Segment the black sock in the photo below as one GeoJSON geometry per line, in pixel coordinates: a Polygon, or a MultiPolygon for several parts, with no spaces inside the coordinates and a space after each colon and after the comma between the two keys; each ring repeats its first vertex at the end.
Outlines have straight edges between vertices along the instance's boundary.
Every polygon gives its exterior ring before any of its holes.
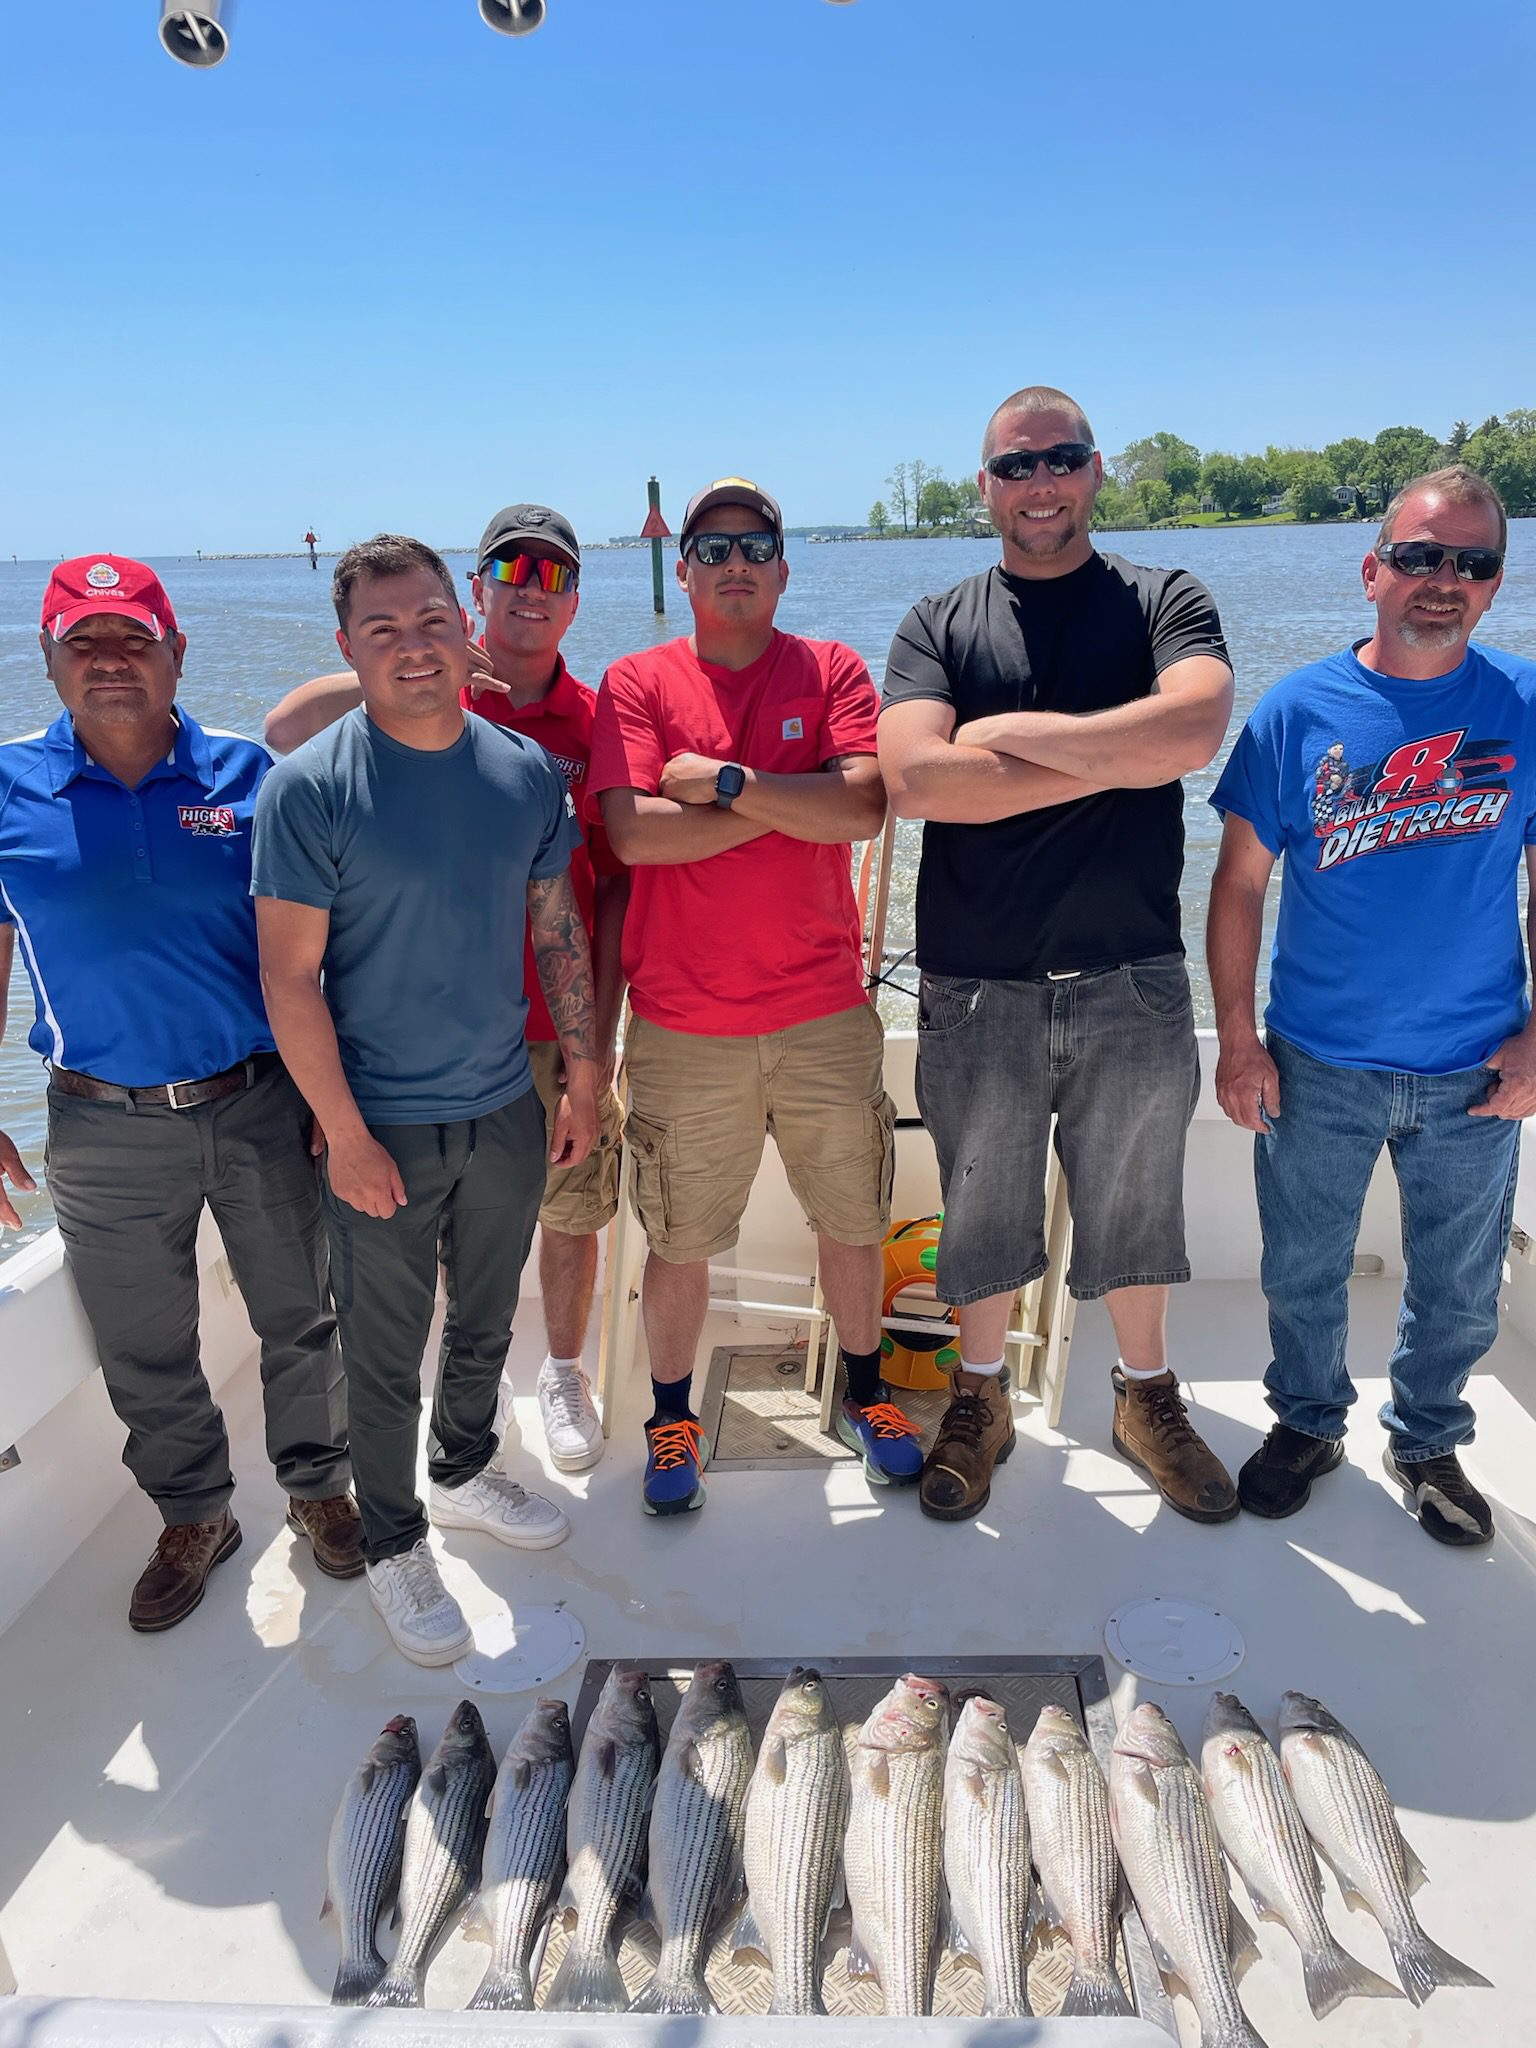
{"type": "Polygon", "coordinates": [[[682,1419],[695,1420],[690,1404],[692,1373],[672,1383],[652,1380],[655,1414],[682,1419]]]}
{"type": "Polygon", "coordinates": [[[882,1352],[878,1347],[868,1354],[856,1354],[843,1347],[839,1350],[846,1374],[848,1398],[862,1406],[872,1405],[880,1396],[882,1352]]]}

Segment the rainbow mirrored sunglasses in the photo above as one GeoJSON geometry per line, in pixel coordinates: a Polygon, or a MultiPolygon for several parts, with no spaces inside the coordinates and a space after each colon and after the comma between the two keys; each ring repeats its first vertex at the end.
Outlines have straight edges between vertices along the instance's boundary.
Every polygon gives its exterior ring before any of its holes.
{"type": "Polygon", "coordinates": [[[499,583],[520,588],[536,579],[547,594],[562,595],[576,590],[579,580],[579,570],[573,566],[561,561],[520,552],[506,558],[496,558],[486,565],[481,575],[499,583]]]}

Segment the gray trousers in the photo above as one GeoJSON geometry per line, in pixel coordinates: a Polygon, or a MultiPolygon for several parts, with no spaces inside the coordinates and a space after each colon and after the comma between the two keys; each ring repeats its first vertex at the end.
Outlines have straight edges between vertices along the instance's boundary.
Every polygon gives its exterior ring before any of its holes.
{"type": "Polygon", "coordinates": [[[235,1489],[224,1422],[201,1369],[196,1239],[203,1205],[211,1209],[260,1344],[267,1450],[284,1490],[297,1498],[325,1498],[349,1485],[345,1384],[329,1295],[318,1169],[308,1150],[309,1112],[286,1073],[276,1065],[243,1092],[185,1110],[82,1099],[49,1089],[47,1176],[69,1268],[91,1326],[109,1397],[128,1434],[123,1461],[170,1525],[215,1520],[235,1489]]]}
{"type": "Polygon", "coordinates": [[[427,1533],[428,1523],[415,1483],[421,1400],[421,1359],[431,1326],[441,1248],[448,1298],[429,1439],[429,1473],[434,1484],[460,1485],[487,1466],[495,1452],[497,1390],[546,1177],[544,1112],[532,1087],[511,1103],[479,1119],[442,1124],[370,1127],[399,1168],[409,1201],[388,1220],[367,1216],[324,1190],[334,1294],[348,1385],[352,1456],[368,1563],[407,1551],[427,1533]]]}

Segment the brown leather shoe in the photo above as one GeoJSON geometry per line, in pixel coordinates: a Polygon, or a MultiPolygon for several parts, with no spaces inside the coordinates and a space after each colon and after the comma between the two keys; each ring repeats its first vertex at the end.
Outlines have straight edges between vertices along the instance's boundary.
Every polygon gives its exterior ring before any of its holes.
{"type": "Polygon", "coordinates": [[[1191,1425],[1176,1376],[1170,1371],[1153,1380],[1129,1380],[1117,1366],[1111,1372],[1115,1401],[1112,1438],[1115,1450],[1149,1476],[1167,1503],[1186,1518],[1205,1523],[1223,1522],[1237,1516],[1240,1506],[1237,1490],[1226,1469],[1191,1425]]]}
{"type": "Polygon", "coordinates": [[[918,1485],[921,1511],[933,1518],[956,1521],[976,1515],[988,1501],[993,1470],[1012,1454],[1015,1435],[1006,1370],[999,1375],[954,1372],[950,1403],[940,1422],[938,1433],[925,1461],[918,1485]]]}
{"type": "Polygon", "coordinates": [[[289,1527],[309,1539],[317,1565],[327,1575],[344,1580],[363,1572],[362,1527],[356,1503],[350,1492],[315,1500],[290,1497],[286,1519],[289,1527]]]}
{"type": "Polygon", "coordinates": [[[154,1554],[134,1587],[129,1609],[129,1626],[137,1632],[158,1632],[177,1625],[202,1602],[208,1573],[241,1545],[241,1530],[228,1509],[214,1522],[166,1526],[154,1554]]]}

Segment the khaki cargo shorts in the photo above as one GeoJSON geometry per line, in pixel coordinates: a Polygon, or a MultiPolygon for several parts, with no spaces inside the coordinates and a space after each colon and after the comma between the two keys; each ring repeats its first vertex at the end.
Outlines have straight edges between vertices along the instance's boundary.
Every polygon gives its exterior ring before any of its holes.
{"type": "MultiPolygon", "coordinates": [[[[617,1098],[610,1089],[601,1105],[598,1139],[586,1159],[572,1168],[547,1167],[545,1195],[539,1210],[539,1224],[546,1229],[574,1236],[592,1235],[608,1226],[618,1208],[622,1114],[617,1098]]],[[[560,1090],[556,1081],[562,1063],[558,1041],[528,1043],[534,1086],[545,1112],[547,1137],[552,1141],[560,1090]]]]}
{"type": "Polygon", "coordinates": [[[683,1264],[715,1257],[734,1245],[762,1155],[765,1133],[773,1133],[792,1190],[809,1224],[820,1234],[849,1245],[879,1244],[888,1228],[894,1163],[894,1107],[883,1086],[883,1030],[873,1006],[863,1003],[847,1011],[761,1036],[717,1037],[678,1033],[632,1016],[624,1043],[631,1102],[623,1133],[634,1163],[635,1206],[652,1250],[666,1262],[683,1264]]]}

